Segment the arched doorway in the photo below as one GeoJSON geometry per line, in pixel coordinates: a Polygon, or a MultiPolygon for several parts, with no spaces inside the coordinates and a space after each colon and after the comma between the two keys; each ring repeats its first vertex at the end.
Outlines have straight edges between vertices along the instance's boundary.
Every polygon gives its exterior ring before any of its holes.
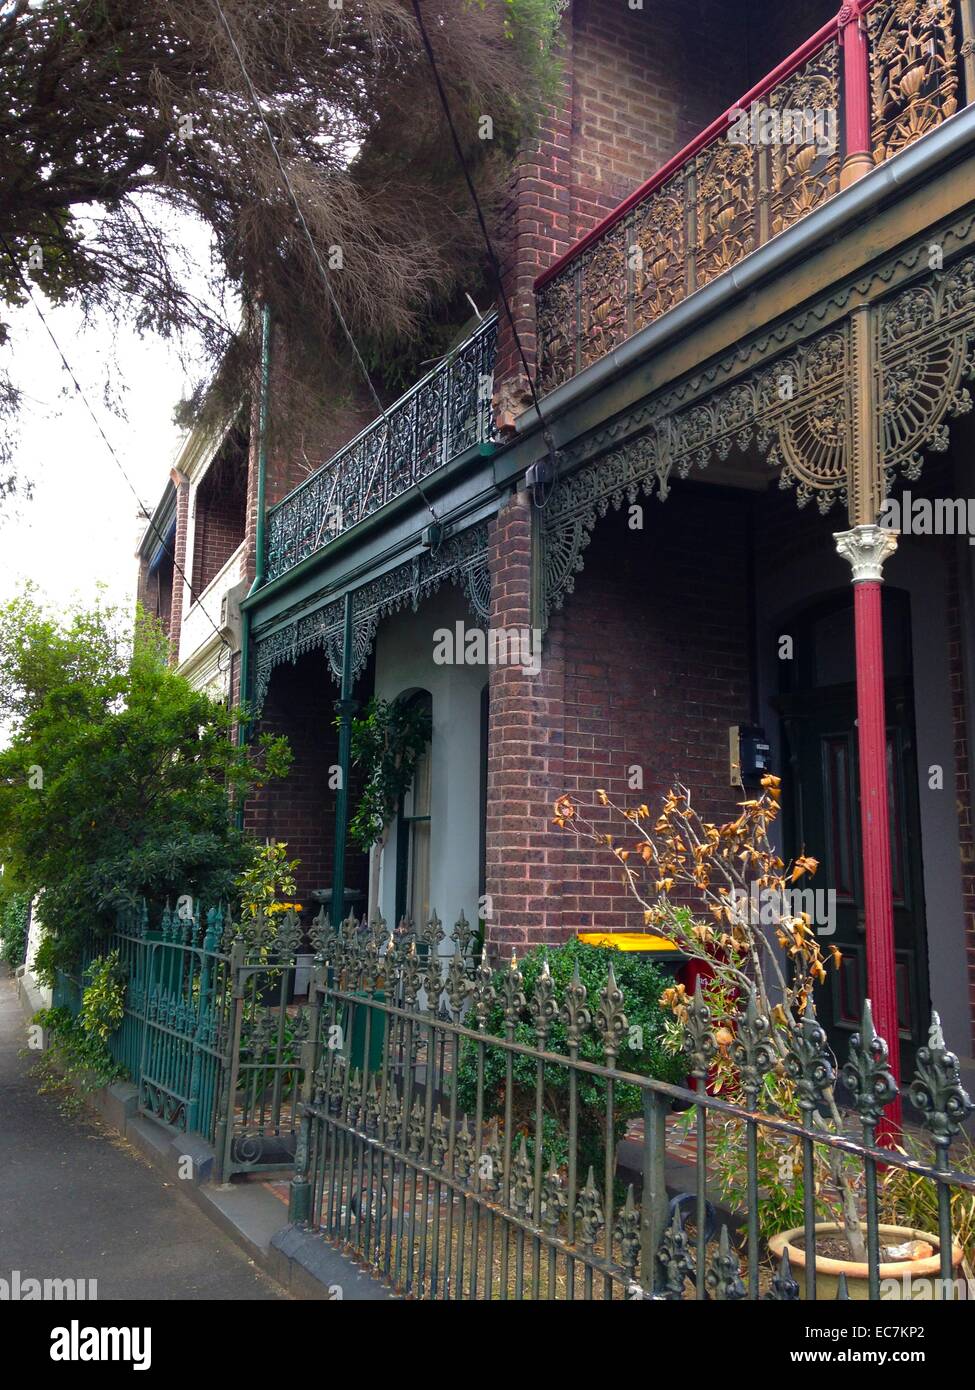
{"type": "MultiPolygon", "coordinates": [[[[852,594],[847,590],[803,608],[777,629],[788,636],[792,646],[780,651],[780,692],[776,702],[781,721],[784,821],[787,859],[803,851],[819,860],[816,928],[824,947],[837,946],[843,961],[820,989],[816,1007],[840,1061],[846,1060],[850,1035],[860,1028],[867,976],[856,718],[855,653],[852,594]]],[[[915,736],[910,602],[907,593],[888,587],[884,599],[888,795],[890,808],[897,1002],[903,1069],[909,1076],[929,1017],[928,964],[915,736]]]]}

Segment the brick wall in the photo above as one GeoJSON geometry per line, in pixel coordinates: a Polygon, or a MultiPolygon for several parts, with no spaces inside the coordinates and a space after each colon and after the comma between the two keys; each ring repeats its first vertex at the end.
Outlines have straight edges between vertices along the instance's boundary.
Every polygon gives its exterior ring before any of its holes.
{"type": "MultiPolygon", "coordinates": [[[[289,857],[302,860],[296,874],[298,899],[306,910],[306,920],[318,910],[309,898],[310,891],[329,886],[332,880],[336,792],[329,787],[329,768],[338,763],[338,736],[333,724],[337,688],[324,667],[324,657],[315,651],[293,665],[285,664],[275,669],[255,738],[265,732],[286,735],[295,757],[288,777],[268,784],[245,807],[244,827],[260,841],[271,839],[287,842],[289,857]]],[[[346,886],[367,891],[367,859],[350,846],[347,856],[346,886]]],[[[351,793],[354,806],[358,788],[354,783],[351,793]]]]}
{"type": "MultiPolygon", "coordinates": [[[[747,535],[743,514],[748,499],[677,488],[668,502],[644,507],[645,530],[630,531],[625,510],[601,522],[585,557],[585,568],[563,610],[555,615],[546,641],[541,674],[535,678],[505,667],[492,673],[488,772],[487,885],[494,911],[488,937],[495,953],[532,942],[558,940],[585,928],[631,929],[640,925],[640,913],[615,879],[612,862],[593,846],[577,849],[569,834],[552,825],[552,804],[562,789],[591,805],[600,786],[622,804],[654,803],[677,777],[692,788],[697,806],[708,816],[725,818],[733,812],[737,798],[728,781],[727,728],[748,718],[747,535]],[[643,789],[629,789],[629,770],[642,768],[643,789]]],[[[530,525],[526,501],[520,497],[500,513],[492,540],[493,626],[517,626],[526,622],[530,565],[530,525]]]]}
{"type": "Polygon", "coordinates": [[[215,459],[196,488],[192,570],[193,593],[198,597],[221,569],[244,539],[247,495],[247,456],[238,447],[232,447],[229,452],[215,459]]]}
{"type": "MultiPolygon", "coordinates": [[[[488,946],[492,953],[507,953],[535,940],[559,940],[562,839],[551,822],[550,806],[563,785],[562,747],[563,669],[558,641],[546,647],[540,675],[532,678],[516,667],[494,666],[490,676],[486,838],[486,892],[491,899],[491,915],[487,923],[488,946]]],[[[488,555],[492,576],[492,627],[521,628],[531,626],[531,511],[527,494],[521,493],[502,508],[492,526],[488,555]]]]}
{"type": "Polygon", "coordinates": [[[173,597],[173,564],[170,556],[164,555],[160,563],[153,572],[149,574],[147,562],[143,559],[140,563],[137,591],[137,601],[147,613],[159,619],[168,635],[173,597]]]}
{"type": "MultiPolygon", "coordinates": [[[[535,355],[533,280],[753,85],[837,12],[836,0],[800,0],[787,6],[763,0],[742,7],[723,0],[644,0],[643,9],[631,9],[625,0],[574,0],[564,19],[564,83],[557,109],[549,113],[538,139],[514,171],[511,198],[502,220],[506,290],[530,369],[535,355]]],[[[513,334],[502,320],[496,371],[496,406],[500,426],[507,427],[530,400],[513,334]]]]}
{"type": "MultiPolygon", "coordinates": [[[[716,0],[648,0],[643,10],[633,10],[619,0],[575,0],[564,20],[563,87],[558,109],[550,112],[538,138],[514,171],[511,197],[502,221],[505,287],[530,368],[535,363],[533,278],[557,259],[742,92],[747,78],[745,30],[732,8],[716,0]]],[[[527,400],[520,360],[508,324],[502,320],[496,371],[498,421],[506,426],[527,400]]]]}

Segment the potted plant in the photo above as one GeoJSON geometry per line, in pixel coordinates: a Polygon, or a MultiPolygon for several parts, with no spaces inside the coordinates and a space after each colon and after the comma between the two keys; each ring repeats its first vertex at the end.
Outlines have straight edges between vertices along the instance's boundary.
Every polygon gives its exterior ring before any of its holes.
{"type": "MultiPolygon", "coordinates": [[[[644,924],[706,967],[693,996],[680,984],[667,990],[662,998],[684,1030],[684,1041],[697,1082],[751,1113],[759,1106],[827,1137],[844,1137],[844,1121],[835,1096],[836,1067],[815,1011],[814,989],[842,959],[835,946],[823,950],[808,911],[794,911],[793,885],[815,874],[819,863],[805,854],[786,866],[768,837],[779,813],[780,779],[766,776],[759,796],[741,803],[738,816],[722,826],[706,822],[696,813],[686,787],[671,789],[657,817],[645,803],[634,810],[617,806],[604,790],[598,793],[599,810],[584,811],[569,795],[555,804],[555,823],[611,853],[620,867],[623,883],[643,909],[644,924]],[[620,824],[620,838],[607,827],[620,824]]],[[[867,1255],[858,1166],[837,1147],[816,1144],[814,1172],[803,1172],[801,1142],[774,1149],[777,1174],[758,1215],[773,1254],[788,1253],[793,1270],[805,1264],[804,1226],[780,1226],[804,1210],[805,1182],[812,1183],[819,1220],[815,1230],[817,1290],[828,1297],[828,1280],[845,1273],[851,1296],[866,1297],[867,1255]]],[[[874,1033],[868,1000],[862,1033],[855,1038],[843,1078],[871,1135],[897,1090],[887,1068],[887,1045],[874,1033]]],[[[880,1229],[882,1279],[893,1280],[893,1267],[903,1288],[938,1264],[939,1237],[893,1223],[880,1229]]],[[[719,1177],[728,1191],[734,1189],[743,1151],[740,1138],[727,1133],[718,1142],[719,1177]]],[[[918,1056],[921,1074],[928,1060],[935,1071],[951,1058],[938,1034],[918,1056]]]]}

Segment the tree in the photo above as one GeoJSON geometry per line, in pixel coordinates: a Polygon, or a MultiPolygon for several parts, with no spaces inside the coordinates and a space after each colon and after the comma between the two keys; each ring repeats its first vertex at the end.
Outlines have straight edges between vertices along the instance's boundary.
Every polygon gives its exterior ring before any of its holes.
{"type": "Polygon", "coordinates": [[[161,897],[189,893],[211,902],[228,895],[250,855],[247,837],[236,827],[230,803],[287,769],[291,757],[285,741],[266,736],[252,749],[239,747],[231,735],[239,714],[197,690],[168,666],[166,637],[153,621],[140,617],[134,637],[119,610],[108,608],[51,616],[30,592],[0,609],[0,721],[10,728],[9,744],[0,754],[0,851],[6,891],[42,892],[41,915],[47,932],[54,935],[67,961],[84,932],[104,928],[115,908],[138,903],[143,895],[161,897]]]}
{"type": "MultiPolygon", "coordinates": [[[[482,250],[472,207],[453,158],[446,158],[443,115],[410,0],[200,0],[0,0],[0,301],[22,305],[28,274],[54,303],[73,302],[166,335],[196,329],[223,366],[221,395],[238,398],[253,366],[257,296],[267,302],[293,354],[294,371],[314,361],[319,384],[327,378],[322,361],[339,343],[333,297],[379,372],[481,271],[482,250]],[[160,207],[200,217],[213,233],[219,280],[240,292],[244,303],[244,328],[235,335],[187,289],[180,252],[157,215],[160,207]],[[240,52],[327,275],[327,289],[290,200],[238,58],[240,52]]],[[[510,154],[530,129],[538,102],[553,94],[557,68],[553,50],[562,0],[422,0],[424,20],[455,114],[468,161],[489,199],[510,154]]]]}

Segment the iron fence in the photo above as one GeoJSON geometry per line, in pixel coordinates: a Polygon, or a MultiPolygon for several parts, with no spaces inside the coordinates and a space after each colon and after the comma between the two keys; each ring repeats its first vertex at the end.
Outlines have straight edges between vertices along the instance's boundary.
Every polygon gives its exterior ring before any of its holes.
{"type": "Polygon", "coordinates": [[[689,1076],[682,1086],[627,1070],[628,1021],[609,955],[604,987],[591,999],[578,974],[559,994],[544,967],[529,998],[516,960],[497,974],[471,951],[473,933],[462,916],[448,943],[436,918],[418,933],[346,922],[337,932],[322,924],[310,1006],[316,1029],[306,1043],[301,1129],[291,1196],[291,1218],[344,1246],[408,1296],[426,1299],[771,1299],[919,1296],[923,1274],[934,1298],[971,1296],[969,1257],[953,1240],[953,1199],[975,1206],[975,1175],[952,1170],[949,1150],[972,1108],[935,1016],[928,1045],[920,1050],[910,1097],[930,1153],[920,1156],[880,1146],[883,1110],[895,1091],[884,1042],[874,1033],[869,1008],[841,1071],[811,1012],[790,1035],[784,1065],[799,1097],[799,1118],[766,1107],[767,1082],[777,1065],[769,1020],[748,1000],[729,1039],[719,1037],[700,992],[689,1003],[683,1036],[689,1076]],[[834,1174],[842,1164],[856,1199],[856,1227],[866,1245],[865,1280],[832,1279],[802,1254],[822,1238],[822,1192],[812,1179],[822,1159],[834,1174]],[[802,1217],[779,1258],[762,1230],[763,1175],[775,1154],[797,1155],[802,1217]],[[936,1230],[893,1231],[881,1218],[885,1187],[894,1172],[928,1188],[936,1230]],[[731,1124],[744,1175],[738,1204],[717,1218],[709,1151],[719,1131],[731,1124]],[[744,1104],[733,1104],[705,1088],[719,1049],[731,1046],[741,1078],[744,1104]],[[820,1111],[842,1086],[852,1132],[829,1132],[820,1124],[820,1111]],[[685,1172],[689,1192],[667,1190],[676,1124],[682,1146],[695,1156],[685,1172]],[[621,1185],[616,1150],[627,1123],[640,1155],[633,1180],[621,1185]],[[888,1246],[907,1237],[917,1260],[905,1282],[888,1246]],[[584,1039],[598,1039],[600,1061],[582,1057],[584,1039]],[[487,1022],[501,1008],[504,1028],[489,1033],[487,1022]],[[552,1032],[558,1022],[565,1049],[552,1050],[552,1032]]]}
{"type": "Polygon", "coordinates": [[[308,972],[299,955],[304,933],[294,912],[245,923],[230,921],[221,909],[151,910],[146,906],[119,915],[112,933],[85,941],[75,973],[59,975],[53,1002],[78,1015],[89,970],[95,960],[116,950],[125,987],[123,1020],[107,1041],[111,1057],[138,1088],[138,1110],[180,1131],[199,1134],[215,1147],[218,1179],[239,1172],[287,1168],[293,1164],[302,1076],[302,1043],[308,1036],[311,1010],[296,988],[308,972]]]}

